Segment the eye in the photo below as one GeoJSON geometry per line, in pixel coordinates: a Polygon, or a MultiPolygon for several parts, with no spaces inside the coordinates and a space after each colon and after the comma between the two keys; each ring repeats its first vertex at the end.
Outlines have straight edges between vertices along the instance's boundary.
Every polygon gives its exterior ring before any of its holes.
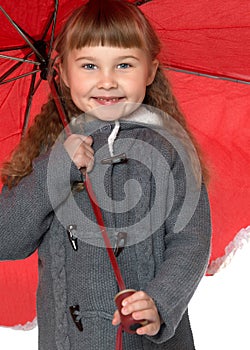
{"type": "Polygon", "coordinates": [[[92,70],[97,69],[97,66],[96,65],[91,63],[86,63],[88,64],[83,64],[82,67],[83,68],[87,70],[92,70]]]}
{"type": "Polygon", "coordinates": [[[120,69],[126,69],[131,67],[131,64],[127,63],[121,63],[117,65],[117,68],[120,69]]]}

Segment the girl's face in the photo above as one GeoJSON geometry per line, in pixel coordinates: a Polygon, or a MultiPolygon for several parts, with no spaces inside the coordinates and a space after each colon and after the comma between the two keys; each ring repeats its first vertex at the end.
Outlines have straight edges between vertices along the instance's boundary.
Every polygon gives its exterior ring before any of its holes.
{"type": "Polygon", "coordinates": [[[131,112],[137,108],[135,104],[140,104],[144,99],[146,91],[146,86],[150,85],[154,79],[158,65],[158,61],[149,61],[148,57],[144,50],[137,48],[121,48],[105,46],[92,46],[72,50],[68,55],[66,61],[61,67],[61,71],[63,82],[69,87],[72,99],[77,107],[81,110],[102,120],[115,120],[131,112]]]}

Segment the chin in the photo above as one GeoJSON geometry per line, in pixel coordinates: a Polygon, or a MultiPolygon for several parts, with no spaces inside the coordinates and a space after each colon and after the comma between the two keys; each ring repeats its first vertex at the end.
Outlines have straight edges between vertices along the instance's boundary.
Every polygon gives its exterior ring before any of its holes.
{"type": "Polygon", "coordinates": [[[121,119],[126,117],[137,109],[140,105],[141,104],[135,103],[127,103],[121,102],[123,103],[117,103],[112,105],[106,106],[101,106],[94,109],[88,111],[87,114],[100,120],[105,121],[113,121],[121,119]]]}

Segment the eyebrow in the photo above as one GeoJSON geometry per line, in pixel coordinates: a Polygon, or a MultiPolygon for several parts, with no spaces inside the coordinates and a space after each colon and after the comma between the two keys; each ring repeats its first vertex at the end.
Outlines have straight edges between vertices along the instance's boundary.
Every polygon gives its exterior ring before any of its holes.
{"type": "MultiPolygon", "coordinates": [[[[138,61],[139,61],[139,58],[135,56],[131,55],[126,55],[128,56],[118,56],[116,59],[120,61],[120,60],[129,59],[134,59],[138,61]]],[[[84,56],[76,58],[76,61],[82,60],[86,60],[93,61],[98,60],[95,57],[91,56],[84,56]]]]}

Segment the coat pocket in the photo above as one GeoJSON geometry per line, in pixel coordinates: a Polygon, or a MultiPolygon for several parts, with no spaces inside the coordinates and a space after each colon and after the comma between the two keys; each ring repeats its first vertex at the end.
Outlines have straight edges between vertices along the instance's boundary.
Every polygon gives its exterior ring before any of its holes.
{"type": "Polygon", "coordinates": [[[113,315],[110,314],[103,311],[90,311],[82,310],[78,306],[78,311],[74,318],[70,314],[69,323],[69,335],[71,347],[71,350],[78,350],[82,349],[91,350],[106,350],[115,349],[116,334],[117,328],[112,325],[112,321],[113,315]],[[79,328],[79,322],[82,325],[79,328]]]}

